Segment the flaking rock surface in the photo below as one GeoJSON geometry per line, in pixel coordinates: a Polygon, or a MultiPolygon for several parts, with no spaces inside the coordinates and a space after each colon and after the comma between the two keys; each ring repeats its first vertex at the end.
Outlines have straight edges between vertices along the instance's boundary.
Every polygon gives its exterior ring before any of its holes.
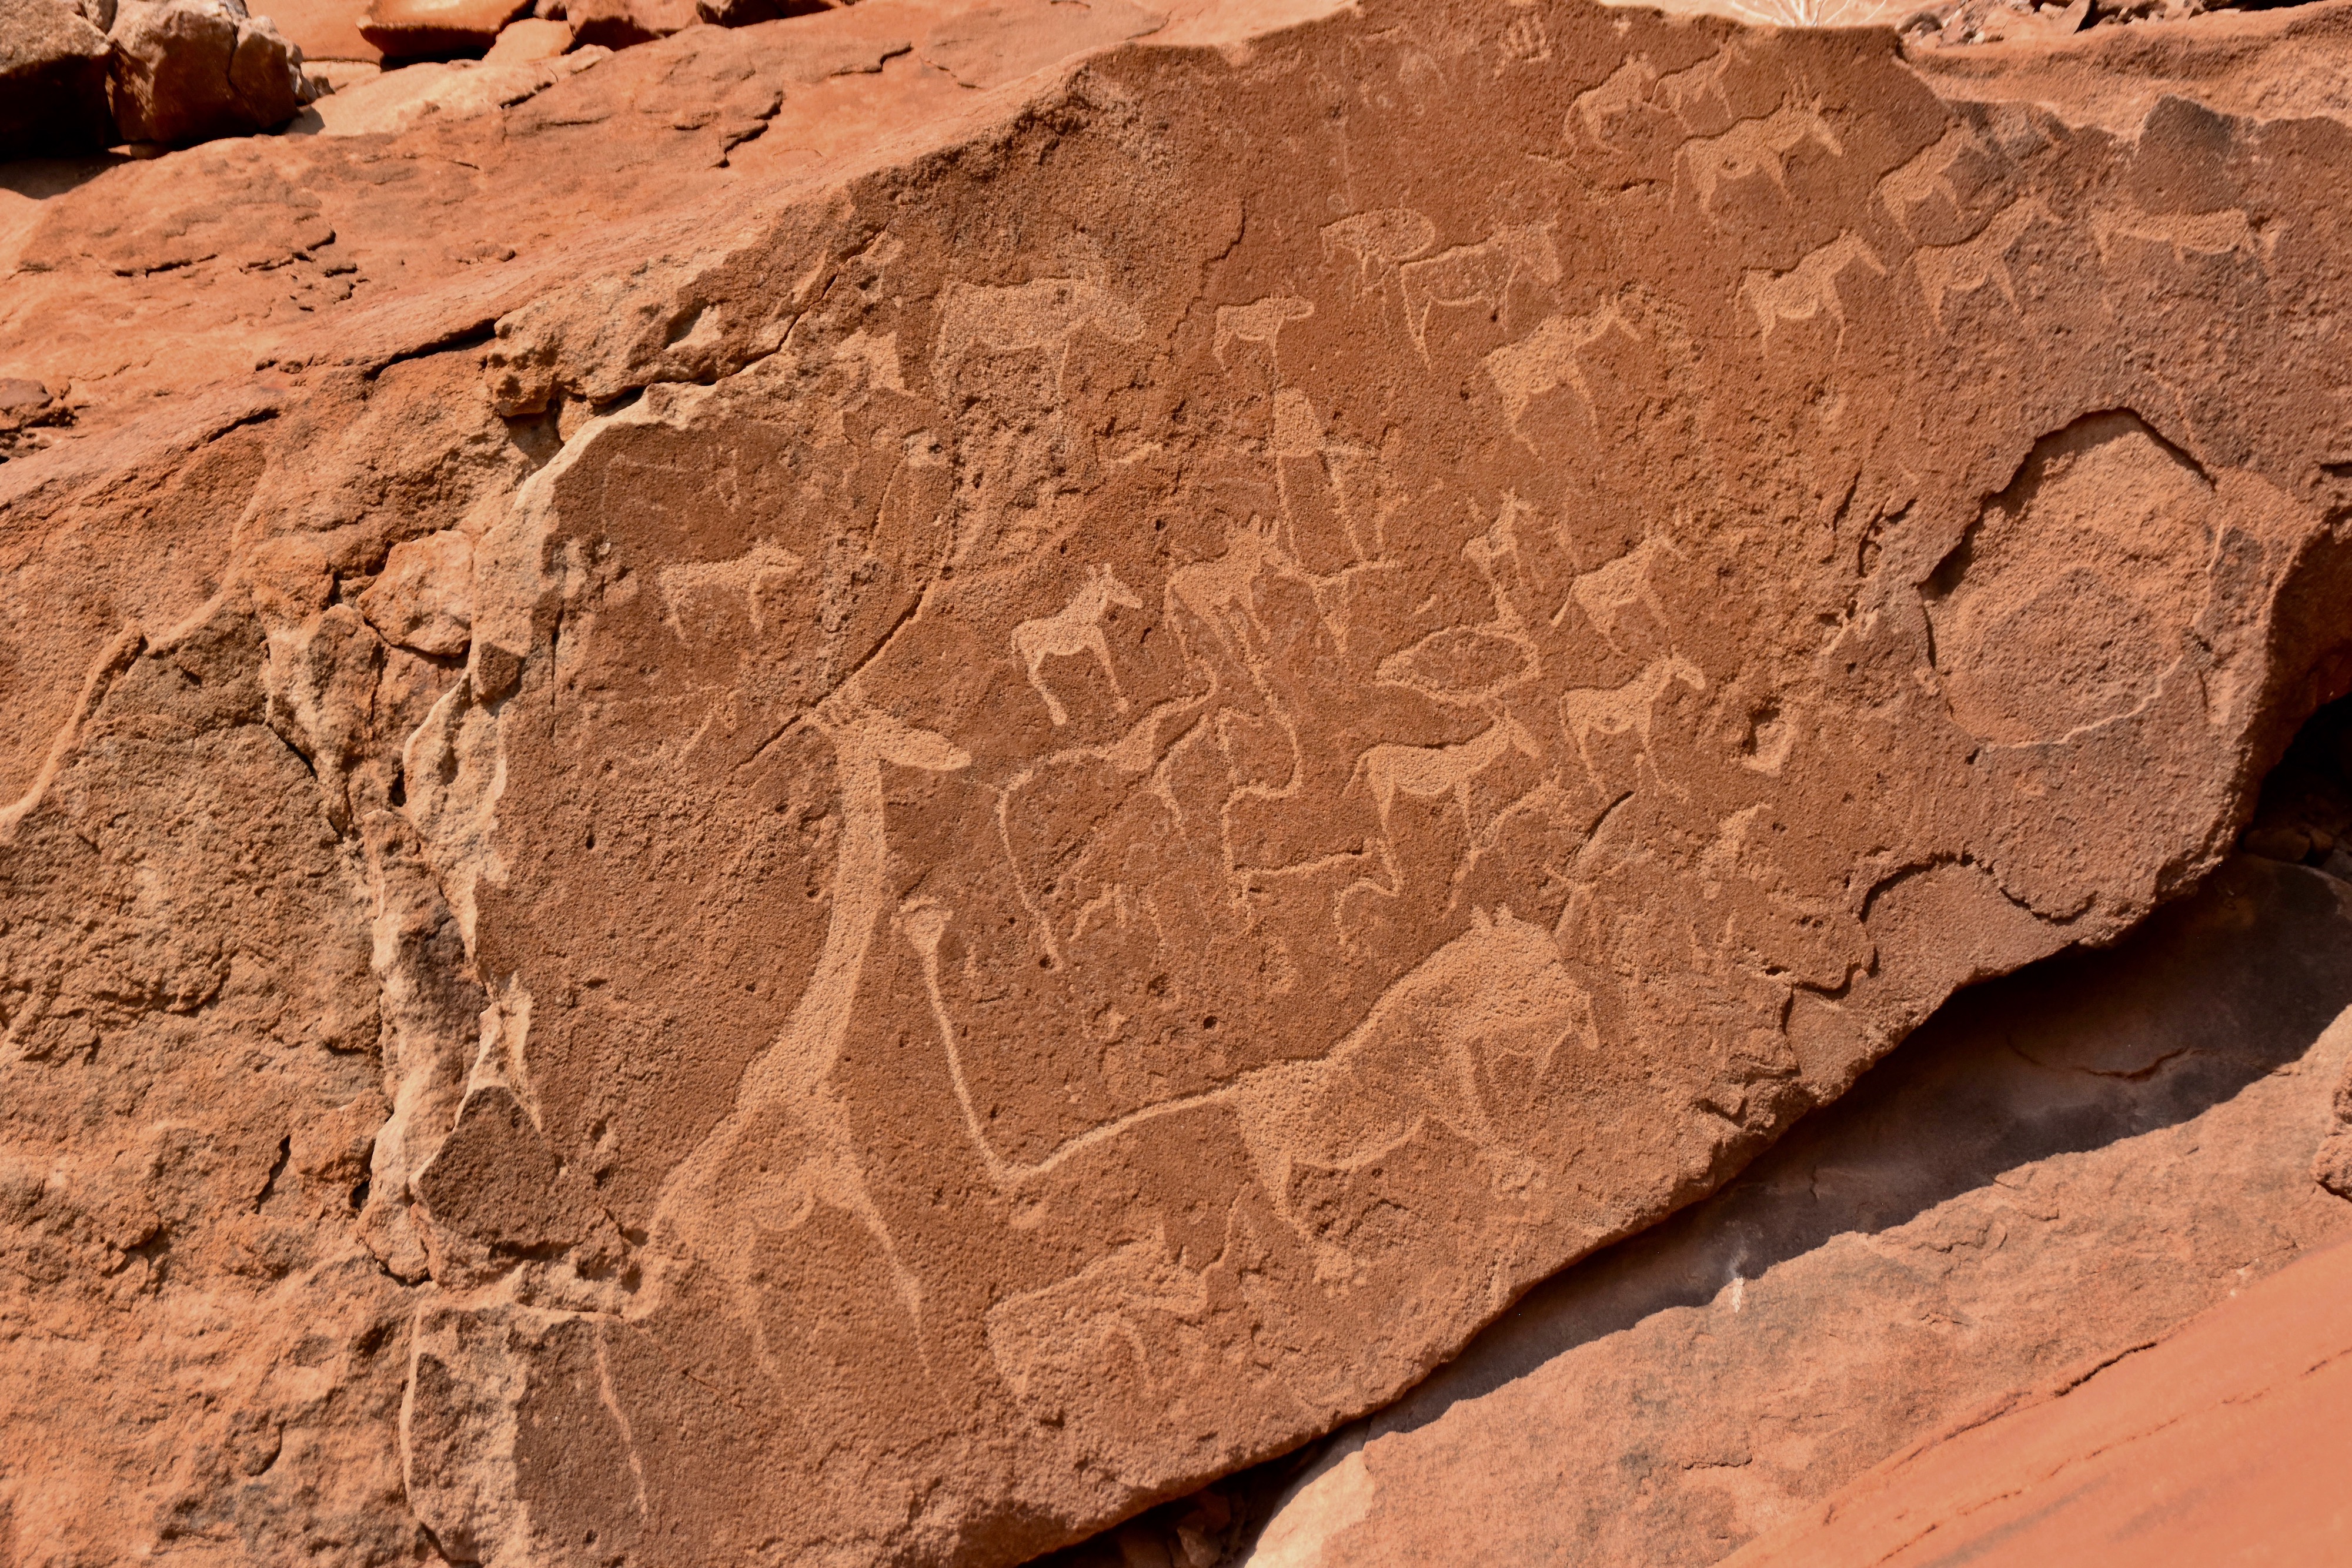
{"type": "MultiPolygon", "coordinates": [[[[2131,111],[1919,75],[1883,33],[1775,34],[1572,4],[1378,5],[1289,27],[1251,13],[888,6],[682,34],[413,129],[236,144],[64,176],[7,233],[16,374],[60,389],[82,432],[0,468],[0,832],[7,1185],[0,1541],[28,1563],[188,1549],[231,1561],[723,1563],[1011,1563],[1343,1422],[1404,1388],[1538,1279],[1712,1186],[1971,980],[2121,932],[2215,865],[2292,726],[2340,687],[2352,564],[2336,371],[2352,132],[2326,114],[2153,89],[2131,111]]],[[[2327,9],[2217,37],[2232,60],[2341,49],[2327,9]]]]}

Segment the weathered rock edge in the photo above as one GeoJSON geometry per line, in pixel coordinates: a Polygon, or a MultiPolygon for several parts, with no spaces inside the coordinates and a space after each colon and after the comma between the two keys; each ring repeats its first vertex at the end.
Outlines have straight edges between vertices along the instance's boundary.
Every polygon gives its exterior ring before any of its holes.
{"type": "MultiPolygon", "coordinates": [[[[502,319],[486,362],[515,451],[491,424],[418,508],[470,541],[466,667],[394,653],[354,603],[386,559],[381,535],[246,540],[194,622],[110,649],[7,831],[65,834],[53,786],[143,661],[265,659],[266,716],[310,767],[374,930],[387,1083],[360,1230],[415,1297],[398,1423],[405,1500],[446,1553],[488,1561],[1016,1561],[1391,1397],[1540,1276],[1703,1192],[1969,980],[2119,932],[2214,864],[2293,725],[2345,682],[2337,636],[2351,565],[2328,385],[2345,127],[2227,118],[2170,98],[2127,140],[2038,108],[1939,102],[1874,34],[1773,36],[1566,6],[1359,13],[1223,55],[1133,47],[1095,63],[992,137],[791,206],[763,246],[559,291],[502,319]],[[533,410],[618,403],[541,467],[533,410]]],[[[226,430],[284,468],[366,394],[341,382],[226,430]]]]}

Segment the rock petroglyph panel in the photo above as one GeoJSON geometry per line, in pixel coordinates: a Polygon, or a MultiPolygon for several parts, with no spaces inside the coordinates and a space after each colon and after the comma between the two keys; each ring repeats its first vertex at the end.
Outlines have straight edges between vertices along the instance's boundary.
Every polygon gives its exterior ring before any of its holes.
{"type": "MultiPolygon", "coordinates": [[[[397,1331],[340,1353],[376,1401],[352,1485],[391,1472],[434,1541],[488,1565],[1013,1563],[1392,1397],[1544,1275],[1705,1192],[1969,982],[2123,930],[2216,862],[2266,749],[2340,672],[2342,527],[2331,289],[2352,203],[2297,170],[2352,165],[2343,126],[2151,112],[2139,139],[2054,108],[1939,97],[1880,34],[1767,34],[1632,10],[1375,3],[1223,50],[1131,45],[1023,85],[843,174],[736,186],[724,268],[603,261],[476,298],[373,379],[336,368],[204,427],[143,486],[0,476],[14,713],[0,868],[44,914],[0,925],[6,1068],[47,1076],[37,1109],[101,1092],[90,1062],[278,988],[317,1006],[277,1021],[288,1131],[255,1123],[209,1167],[291,1234],[299,1270],[362,1268],[397,1331]],[[248,951],[220,908],[184,922],[133,862],[231,853],[179,841],[85,865],[129,820],[102,768],[140,746],[267,772],[309,942],[248,951]],[[375,406],[432,403],[469,458],[353,479],[375,406]],[[97,538],[150,556],[58,594],[97,538]],[[106,890],[104,941],[66,920],[73,877],[106,890]]],[[[152,1261],[131,1197],[90,1225],[92,1256],[152,1261]]]]}
{"type": "MultiPolygon", "coordinates": [[[[841,1530],[918,1556],[983,1528],[979,1502],[930,1486],[991,1443],[1022,1456],[992,1501],[1076,1522],[1318,1427],[1414,1374],[1539,1273],[1696,1190],[1885,1048],[1958,982],[2129,922],[2191,865],[2235,797],[2273,599],[2320,520],[2244,455],[2223,465],[2154,372],[2100,350],[2106,301],[2033,278],[2099,256],[2087,187],[2133,153],[2092,135],[2039,154],[2083,166],[2064,180],[2027,171],[1980,111],[1937,105],[1885,60],[1683,32],[1637,48],[1592,37],[1553,11],[1548,68],[1600,83],[1561,122],[1486,79],[1443,99],[1481,129],[1436,155],[1420,121],[1352,116],[1349,167],[1383,171],[1372,186],[1285,191],[1314,224],[1261,223],[1088,132],[1057,142],[1055,178],[1139,193],[1082,233],[982,243],[998,212],[1047,213],[1031,162],[903,204],[877,180],[822,262],[833,280],[779,353],[709,388],[666,388],[577,435],[483,550],[540,568],[498,578],[518,684],[497,719],[499,879],[477,897],[494,969],[533,998],[530,1056],[549,1139],[635,1176],[604,1188],[637,1281],[593,1332],[783,1416],[719,1423],[753,1463],[793,1467],[839,1427],[867,1458],[786,1500],[647,1480],[646,1530],[721,1508],[747,1534],[841,1530]],[[646,1071],[694,1084],[627,1097],[598,1063],[691,1011],[681,976],[593,1001],[541,913],[573,903],[581,769],[604,754],[665,769],[708,832],[773,841],[797,907],[777,939],[786,958],[722,1070],[674,1045],[646,1071]],[[1995,328],[2050,355],[2035,400],[1974,402],[1959,444],[1935,434],[1966,396],[1914,366],[2013,350],[1995,328]],[[2161,754],[2184,785],[2158,799],[2123,783],[2161,754]]],[[[1084,91],[1201,106],[1167,134],[1202,135],[1224,93],[1286,152],[1328,137],[1267,88],[1340,46],[1339,24],[1244,73],[1142,53],[1103,67],[1084,91]]],[[[613,1406],[644,1431],[667,1396],[614,1361],[613,1406]]],[[[1419,45],[1348,46],[1354,68],[1412,78],[1419,45]]],[[[735,876],[666,858],[710,897],[735,876]]]]}

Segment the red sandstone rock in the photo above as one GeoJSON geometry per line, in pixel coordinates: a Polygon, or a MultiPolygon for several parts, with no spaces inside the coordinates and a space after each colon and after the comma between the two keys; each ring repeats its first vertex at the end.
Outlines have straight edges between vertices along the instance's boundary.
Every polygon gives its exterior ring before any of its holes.
{"type": "Polygon", "coordinates": [[[268,0],[268,15],[281,34],[300,52],[305,61],[379,61],[383,51],[362,36],[359,26],[368,8],[368,0],[268,0]]]}
{"type": "Polygon", "coordinates": [[[695,0],[567,0],[566,17],[583,43],[622,48],[681,31],[701,21],[695,0]]]}
{"type": "Polygon", "coordinates": [[[548,59],[562,55],[573,46],[573,31],[567,22],[528,18],[510,23],[501,30],[484,59],[487,64],[499,64],[548,59]]]}
{"type": "Polygon", "coordinates": [[[1741,1568],[1970,1563],[2009,1568],[2059,1563],[2105,1568],[2167,1562],[2226,1564],[2335,1563],[2352,1555],[2352,1501],[2342,1482],[2352,1448],[2343,1419],[2352,1402],[2352,1245],[2336,1244],[2250,1288],[2172,1334],[2000,1402],[1873,1471],[1822,1508],[1727,1560],[1741,1568]]]}
{"type": "Polygon", "coordinates": [[[2111,953],[2065,957],[1963,996],[1855,1089],[1707,1203],[1535,1291],[1458,1359],[1394,1407],[1345,1434],[1271,1518],[1248,1561],[1255,1568],[1570,1562],[1603,1568],[1713,1563],[1759,1533],[1811,1513],[1863,1471],[1995,1397],[2147,1340],[2352,1228],[2352,1207],[2312,1184],[2306,1169],[2352,1049],[2352,886],[2313,872],[2242,857],[2111,953]]]}
{"type": "Polygon", "coordinates": [[[114,139],[107,95],[108,47],[102,24],[95,24],[73,0],[16,0],[0,12],[0,159],[77,152],[105,146],[114,139]]]}
{"type": "Polygon", "coordinates": [[[509,22],[529,10],[529,0],[372,0],[357,27],[365,40],[388,57],[411,57],[479,52],[488,48],[509,22]]]}
{"type": "MultiPolygon", "coordinates": [[[[9,230],[7,373],[77,389],[75,436],[0,470],[9,1157],[6,1387],[16,1550],[108,1560],[205,1531],[228,1552],[379,1563],[424,1542],[481,1562],[1014,1562],[1391,1398],[1539,1278],[1715,1185],[1969,981],[2124,931],[2214,866],[2284,732],[2337,685],[2348,559],[2331,420],[2345,126],[2294,98],[2116,103],[2036,80],[2030,107],[1917,72],[1882,34],[1774,35],[1579,5],[1370,10],[1276,32],[1266,13],[1180,6],[1151,42],[1066,60],[1157,19],[1104,5],[1093,21],[885,1],[836,15],[677,34],[404,128],[224,143],[84,178],[9,230]],[[474,563],[463,597],[395,549],[454,532],[474,563]]],[[[2231,31],[2230,58],[2332,58],[2334,11],[2231,31]]]]}
{"type": "Polygon", "coordinates": [[[119,134],[126,141],[180,145],[279,126],[291,118],[309,96],[300,68],[300,56],[265,17],[249,17],[241,0],[121,0],[110,33],[114,113],[119,134]]]}

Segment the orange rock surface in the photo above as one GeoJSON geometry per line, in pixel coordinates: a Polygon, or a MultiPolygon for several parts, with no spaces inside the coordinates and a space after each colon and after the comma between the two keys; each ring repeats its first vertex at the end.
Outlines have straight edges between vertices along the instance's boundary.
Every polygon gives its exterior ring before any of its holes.
{"type": "Polygon", "coordinates": [[[541,59],[416,67],[322,99],[286,135],[12,171],[0,201],[0,378],[12,385],[0,539],[0,1538],[19,1559],[707,1563],[1014,1563],[1359,1416],[1414,1384],[1537,1281],[1713,1188],[1970,982],[2126,932],[2219,865],[2294,727],[2351,683],[2352,501],[2336,405],[2352,133],[2327,96],[2352,10],[2177,28],[2170,52],[2095,40],[1996,68],[1909,60],[1887,32],[1783,33],[1564,1],[1310,7],[876,0],[844,11],[541,59]]]}
{"type": "Polygon", "coordinates": [[[2352,1244],[2338,1243],[2264,1281],[2166,1337],[2053,1385],[2018,1394],[1874,1470],[1818,1511],[1727,1560],[1727,1568],[1969,1563],[2000,1568],[2061,1563],[2095,1568],[2174,1562],[2216,1565],[2334,1563],[2352,1557],[2352,1499],[2342,1483],[2352,1449],[2344,1417],[2352,1398],[2352,1244]]]}

